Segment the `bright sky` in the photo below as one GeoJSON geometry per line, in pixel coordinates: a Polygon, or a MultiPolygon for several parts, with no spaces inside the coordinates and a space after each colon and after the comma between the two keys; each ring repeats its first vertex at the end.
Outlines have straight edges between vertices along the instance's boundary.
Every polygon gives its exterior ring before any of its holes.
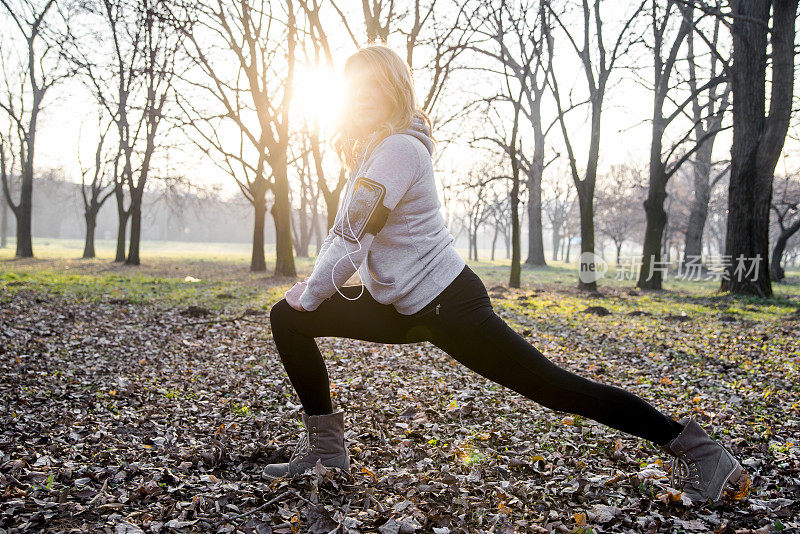
{"type": "MultiPolygon", "coordinates": [[[[47,108],[40,119],[37,143],[37,168],[42,169],[60,167],[69,179],[79,180],[77,157],[79,149],[85,166],[93,158],[96,123],[93,100],[76,79],[52,90],[47,108]]],[[[631,78],[629,73],[619,70],[613,77],[612,87],[607,95],[603,115],[600,159],[601,169],[622,162],[647,165],[650,135],[649,119],[652,107],[651,93],[631,78]]],[[[322,69],[311,69],[300,66],[296,74],[294,110],[298,119],[300,111],[309,119],[318,118],[326,129],[330,125],[341,91],[337,73],[322,69]]],[[[185,153],[174,152],[169,157],[170,172],[182,173],[203,184],[219,184],[227,195],[239,194],[234,182],[193,147],[189,145],[185,153]]],[[[449,182],[470,167],[486,157],[482,152],[462,146],[450,146],[440,162],[440,180],[449,182]]],[[[576,55],[564,41],[557,44],[557,66],[559,78],[564,87],[574,86],[579,93],[585,85],[576,55]]],[[[580,166],[585,162],[588,139],[587,110],[571,113],[570,128],[580,166]]],[[[331,35],[338,69],[354,49],[338,23],[331,26],[343,33],[331,35]]],[[[451,87],[457,92],[462,88],[473,89],[475,72],[458,74],[451,87]]],[[[729,158],[730,134],[726,131],[718,137],[715,151],[719,159],[729,158]]],[[[564,153],[559,129],[554,127],[548,139],[550,150],[564,153]]],[[[457,125],[462,132],[480,131],[487,124],[478,119],[471,123],[457,125]]],[[[555,117],[555,105],[550,97],[543,107],[543,119],[547,123],[555,117]]],[[[388,43],[404,56],[404,35],[393,35],[388,43]]],[[[798,154],[798,142],[788,139],[785,154],[798,154]]],[[[605,11],[609,20],[622,18],[623,14],[612,6],[605,11]]],[[[610,21],[605,28],[608,42],[611,38],[614,25],[610,21]]],[[[484,60],[472,55],[471,63],[474,67],[484,60]]],[[[418,95],[425,88],[417,87],[418,95]]],[[[349,20],[361,20],[356,15],[349,20]]]]}

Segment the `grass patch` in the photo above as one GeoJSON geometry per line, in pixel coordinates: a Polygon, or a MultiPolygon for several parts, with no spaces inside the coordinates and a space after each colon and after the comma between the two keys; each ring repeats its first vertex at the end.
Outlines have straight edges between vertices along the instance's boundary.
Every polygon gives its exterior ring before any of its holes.
{"type": "MultiPolygon", "coordinates": [[[[265,311],[297,281],[311,273],[315,257],[295,257],[297,279],[271,276],[274,270],[274,247],[267,246],[267,272],[255,273],[249,271],[249,244],[227,243],[143,242],[142,266],[128,266],[112,262],[115,243],[111,240],[98,240],[98,258],[87,260],[77,258],[82,250],[82,240],[34,238],[34,248],[38,258],[21,260],[13,258],[13,245],[0,250],[0,287],[5,291],[30,290],[96,302],[203,306],[211,310],[243,311],[248,308],[265,311]]],[[[559,315],[568,318],[592,306],[602,306],[615,315],[626,315],[636,311],[659,316],[718,317],[759,321],[770,320],[793,311],[800,305],[800,272],[787,272],[788,283],[773,285],[774,297],[769,299],[747,296],[733,296],[718,291],[719,281],[680,280],[670,273],[665,278],[663,291],[637,291],[634,280],[624,280],[614,266],[598,282],[599,295],[589,295],[577,289],[578,263],[549,262],[545,267],[522,266],[521,287],[498,295],[490,290],[497,285],[508,286],[510,259],[468,262],[492,294],[492,302],[522,317],[559,315]]],[[[347,283],[360,283],[355,273],[347,283]]]]}

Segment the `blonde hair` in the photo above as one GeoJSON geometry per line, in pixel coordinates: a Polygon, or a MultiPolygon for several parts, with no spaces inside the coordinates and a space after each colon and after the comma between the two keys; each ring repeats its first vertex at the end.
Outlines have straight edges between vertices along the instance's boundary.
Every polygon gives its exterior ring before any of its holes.
{"type": "Polygon", "coordinates": [[[409,127],[415,114],[421,118],[432,131],[431,121],[427,114],[417,106],[412,70],[406,61],[384,43],[371,43],[359,49],[345,60],[344,71],[345,73],[356,58],[361,58],[370,66],[381,88],[394,104],[392,111],[386,121],[378,125],[374,132],[366,139],[359,139],[354,135],[351,120],[352,114],[346,109],[341,110],[331,142],[332,146],[340,161],[351,172],[355,165],[357,157],[362,153],[366,153],[387,137],[409,127]],[[366,141],[366,146],[362,145],[366,141]]]}

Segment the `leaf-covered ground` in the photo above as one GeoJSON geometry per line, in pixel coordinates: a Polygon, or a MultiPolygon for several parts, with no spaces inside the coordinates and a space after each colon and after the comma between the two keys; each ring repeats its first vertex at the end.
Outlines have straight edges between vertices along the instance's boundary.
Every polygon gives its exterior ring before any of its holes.
{"type": "Polygon", "coordinates": [[[263,481],[259,474],[266,463],[287,459],[300,432],[300,406],[279,361],[269,329],[268,310],[292,281],[215,275],[199,283],[162,273],[151,278],[124,271],[69,273],[6,262],[0,276],[0,532],[383,532],[751,532],[796,531],[800,526],[800,302],[793,296],[767,301],[675,292],[644,293],[622,288],[603,288],[603,297],[591,297],[555,284],[517,290],[486,282],[496,311],[551,359],[585,376],[628,388],[678,418],[692,413],[742,461],[754,481],[749,497],[715,506],[688,506],[669,485],[663,453],[654,446],[579,417],[553,412],[478,376],[430,344],[386,345],[328,337],[316,340],[327,359],[335,403],[345,411],[353,475],[321,470],[294,480],[263,481]]]}

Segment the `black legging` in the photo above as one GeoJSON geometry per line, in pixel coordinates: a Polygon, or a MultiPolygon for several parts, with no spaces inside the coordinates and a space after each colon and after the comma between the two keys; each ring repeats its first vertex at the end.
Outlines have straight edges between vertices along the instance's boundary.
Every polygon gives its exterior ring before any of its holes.
{"type": "MultiPolygon", "coordinates": [[[[682,426],[630,392],[581,377],[557,366],[495,314],[483,283],[467,265],[457,278],[420,311],[412,315],[402,315],[391,305],[379,304],[364,287],[361,298],[351,301],[336,293],[312,311],[302,312],[294,309],[283,298],[271,308],[270,319],[273,337],[283,364],[307,414],[316,415],[331,413],[332,407],[327,369],[314,337],[338,337],[390,344],[429,341],[472,370],[549,408],[587,417],[624,432],[664,445],[681,433],[682,426]]],[[[343,294],[352,299],[359,295],[361,285],[340,287],[343,294]]]]}

